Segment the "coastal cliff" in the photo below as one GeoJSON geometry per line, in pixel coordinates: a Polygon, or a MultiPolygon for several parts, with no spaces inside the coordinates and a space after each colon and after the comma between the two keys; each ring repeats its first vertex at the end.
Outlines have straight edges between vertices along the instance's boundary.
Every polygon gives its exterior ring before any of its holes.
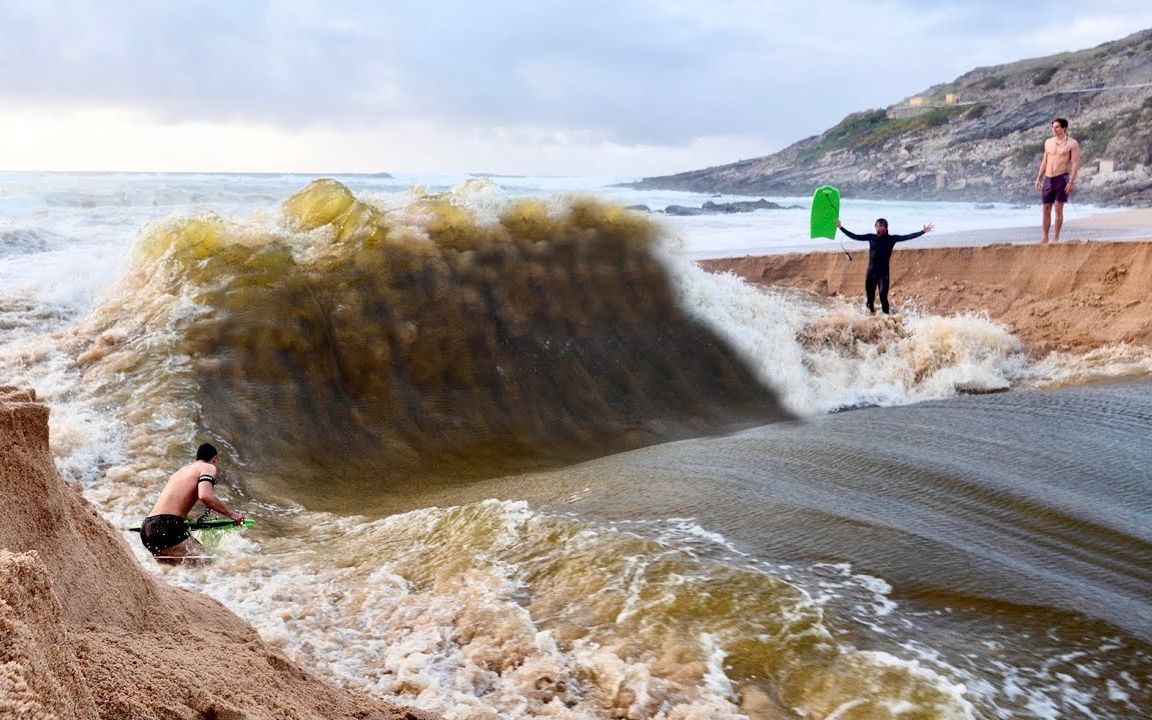
{"type": "Polygon", "coordinates": [[[0,490],[5,498],[4,522],[0,524],[0,718],[104,720],[221,719],[310,717],[433,720],[434,716],[419,711],[396,708],[362,694],[325,684],[264,643],[250,626],[213,599],[159,582],[139,567],[120,533],[110,526],[83,497],[60,478],[49,451],[48,410],[30,391],[0,386],[0,451],[6,459],[0,471],[0,490]]]}
{"type": "Polygon", "coordinates": [[[1076,192],[1077,201],[1152,207],[1152,29],[1146,29],[1125,38],[1088,49],[973,70],[949,82],[934,86],[891,106],[854,113],[820,135],[806,138],[774,154],[705,169],[642,179],[635,188],[757,195],[807,195],[825,182],[837,186],[844,195],[856,198],[1014,202],[1035,200],[1034,180],[1051,120],[1058,116],[1070,119],[1070,135],[1081,142],[1083,160],[1076,192]]]}

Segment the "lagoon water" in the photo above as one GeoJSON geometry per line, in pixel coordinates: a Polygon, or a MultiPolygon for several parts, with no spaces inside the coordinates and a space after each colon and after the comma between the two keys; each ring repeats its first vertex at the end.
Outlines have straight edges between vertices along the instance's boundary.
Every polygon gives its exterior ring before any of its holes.
{"type": "MultiPolygon", "coordinates": [[[[806,198],[768,198],[791,208],[736,215],[651,218],[617,211],[611,204],[662,207],[748,199],[632,191],[610,179],[348,176],[289,202],[310,175],[0,174],[0,381],[34,388],[52,406],[52,443],[60,470],[117,526],[136,524],[173,468],[204,438],[222,446],[223,493],[258,522],[252,530],[205,538],[219,558],[208,568],[159,568],[126,532],[139,560],[165,579],[220,599],[293,657],[330,680],[461,718],[1132,718],[1150,715],[1152,678],[1152,356],[1136,348],[1106,348],[1087,357],[1030,358],[1007,331],[984,318],[909,312],[867,337],[852,336],[860,308],[702,273],[693,258],[840,246],[806,239],[806,198]],[[847,332],[842,343],[803,340],[814,321],[847,332]]],[[[929,222],[951,233],[1034,224],[1039,209],[948,203],[846,202],[843,216],[851,228],[888,216],[897,232],[929,222]]]]}

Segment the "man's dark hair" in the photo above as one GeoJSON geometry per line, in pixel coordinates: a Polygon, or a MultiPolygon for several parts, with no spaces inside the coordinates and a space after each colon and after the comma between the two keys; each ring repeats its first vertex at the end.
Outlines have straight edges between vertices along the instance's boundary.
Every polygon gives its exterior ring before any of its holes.
{"type": "Polygon", "coordinates": [[[1052,121],[1059,125],[1064,129],[1067,129],[1069,124],[1067,119],[1058,117],[1052,121]]]}
{"type": "Polygon", "coordinates": [[[196,453],[196,460],[201,461],[209,462],[218,455],[218,451],[214,446],[208,443],[204,443],[199,446],[196,453]]]}
{"type": "Polygon", "coordinates": [[[886,228],[887,228],[889,224],[887,220],[884,218],[879,218],[876,220],[876,224],[878,224],[882,225],[886,228]]]}

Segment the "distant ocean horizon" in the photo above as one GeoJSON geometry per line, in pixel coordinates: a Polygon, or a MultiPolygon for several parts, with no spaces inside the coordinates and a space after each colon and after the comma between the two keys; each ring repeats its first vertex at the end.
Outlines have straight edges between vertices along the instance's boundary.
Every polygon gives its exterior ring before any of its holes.
{"type": "MultiPolygon", "coordinates": [[[[840,242],[809,238],[808,220],[810,197],[732,194],[633,189],[627,185],[641,178],[633,176],[586,177],[511,175],[484,173],[417,174],[411,173],[241,173],[92,171],[88,172],[0,172],[0,183],[8,189],[0,199],[0,208],[19,211],[10,204],[12,191],[22,186],[58,207],[67,204],[68,187],[77,186],[73,203],[94,208],[106,202],[124,207],[153,206],[161,218],[165,207],[174,211],[197,206],[213,212],[243,212],[249,209],[268,209],[315,178],[332,177],[357,192],[399,193],[415,186],[442,193],[472,180],[492,182],[485,194],[502,197],[544,197],[560,195],[588,195],[626,206],[647,206],[689,255],[696,257],[837,249],[840,242]],[[662,216],[667,205],[699,207],[706,202],[743,202],[761,197],[781,205],[784,209],[687,217],[662,216]],[[113,199],[100,188],[116,187],[120,194],[113,199]],[[243,180],[254,181],[246,196],[243,180]],[[135,190],[142,194],[134,200],[126,196],[135,190]],[[214,178],[223,181],[214,187],[214,178]]],[[[963,244],[962,232],[1021,227],[1039,225],[1040,204],[865,200],[844,197],[841,217],[849,228],[869,228],[876,217],[888,217],[895,231],[916,231],[925,223],[935,223],[937,234],[963,244]]],[[[1071,220],[1120,209],[1070,203],[1066,208],[1066,219],[1071,220]]]]}
{"type": "MultiPolygon", "coordinates": [[[[461,719],[551,717],[763,720],[769,718],[1135,718],[1152,708],[1152,480],[1147,461],[1152,423],[1152,358],[1124,345],[1080,356],[1031,357],[1008,330],[985,317],[936,315],[911,308],[892,320],[865,318],[858,303],[749,284],[699,269],[698,258],[839,248],[839,242],[808,239],[808,197],[766,197],[786,209],[685,217],[623,212],[618,208],[747,201],[749,197],[630,189],[614,178],[343,174],[300,195],[316,175],[298,174],[5,172],[0,184],[0,383],[33,388],[50,407],[51,448],[61,473],[117,528],[138,524],[167,476],[204,439],[222,447],[220,493],[257,524],[242,533],[203,538],[217,559],[207,568],[157,566],[130,532],[124,537],[142,564],[162,580],[209,594],[253,625],[265,640],[331,682],[461,719]],[[827,342],[805,335],[818,322],[827,342]]],[[[940,236],[1036,225],[1039,206],[846,200],[841,217],[855,230],[884,215],[897,233],[934,223],[940,236]]],[[[1073,204],[1069,219],[1104,211],[1073,204]]]]}

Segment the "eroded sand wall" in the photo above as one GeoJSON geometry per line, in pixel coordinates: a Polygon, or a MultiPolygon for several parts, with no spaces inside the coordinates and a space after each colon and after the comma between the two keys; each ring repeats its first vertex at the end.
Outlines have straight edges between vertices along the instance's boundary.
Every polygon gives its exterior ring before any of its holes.
{"type": "MultiPolygon", "coordinates": [[[[1116,343],[1152,344],[1152,242],[1088,242],[1039,245],[1000,245],[919,249],[898,246],[891,259],[891,300],[896,309],[915,305],[938,314],[983,313],[1003,324],[1038,354],[1052,350],[1081,351],[1116,343]]],[[[754,283],[797,288],[821,294],[860,297],[863,302],[867,252],[853,252],[852,262],[842,253],[816,252],[804,254],[754,256],[704,260],[699,263],[710,272],[730,271],[754,283]]]]}
{"type": "Polygon", "coordinates": [[[242,718],[246,717],[429,718],[427,714],[394,708],[359,693],[337,689],[312,676],[261,641],[255,631],[215,600],[164,584],[140,568],[120,532],[99,517],[94,508],[57,474],[48,446],[48,409],[29,391],[0,386],[0,491],[6,500],[4,518],[0,525],[0,716],[23,718],[242,718]]]}

